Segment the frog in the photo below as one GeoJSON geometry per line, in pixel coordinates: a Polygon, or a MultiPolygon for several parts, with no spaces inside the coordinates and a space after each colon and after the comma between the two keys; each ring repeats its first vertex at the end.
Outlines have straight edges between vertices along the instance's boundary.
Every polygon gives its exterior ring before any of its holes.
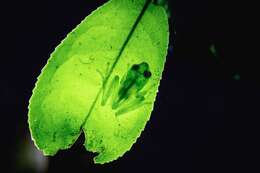
{"type": "Polygon", "coordinates": [[[109,100],[110,100],[109,104],[111,105],[112,110],[115,110],[115,114],[116,116],[124,114],[130,111],[132,111],[142,106],[144,102],[147,92],[147,90],[143,90],[149,81],[152,76],[152,74],[149,67],[149,64],[145,62],[142,62],[138,64],[133,64],[126,72],[120,80],[119,75],[115,75],[111,81],[107,86],[104,86],[101,104],[102,106],[107,105],[108,101],[109,100]]]}

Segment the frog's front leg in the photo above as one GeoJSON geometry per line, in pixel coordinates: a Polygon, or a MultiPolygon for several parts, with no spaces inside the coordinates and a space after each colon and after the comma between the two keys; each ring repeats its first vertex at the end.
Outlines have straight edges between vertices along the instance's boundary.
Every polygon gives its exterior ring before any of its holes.
{"type": "Polygon", "coordinates": [[[118,88],[119,82],[119,76],[116,75],[108,85],[104,86],[103,87],[103,92],[101,104],[103,107],[107,102],[110,97],[113,101],[113,98],[118,88]]]}

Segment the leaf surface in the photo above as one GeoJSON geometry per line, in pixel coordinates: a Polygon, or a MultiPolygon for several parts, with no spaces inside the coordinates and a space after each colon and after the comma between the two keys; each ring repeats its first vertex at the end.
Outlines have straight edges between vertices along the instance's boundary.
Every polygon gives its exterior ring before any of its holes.
{"type": "Polygon", "coordinates": [[[85,136],[85,146],[87,150],[100,153],[94,159],[96,163],[105,163],[116,159],[130,149],[140,135],[150,117],[164,66],[168,43],[168,28],[167,17],[163,9],[145,0],[112,0],[96,10],[82,21],[62,42],[54,51],[39,76],[29,104],[29,125],[32,137],[37,147],[46,155],[54,155],[58,150],[69,148],[77,139],[83,130],[85,136]]]}

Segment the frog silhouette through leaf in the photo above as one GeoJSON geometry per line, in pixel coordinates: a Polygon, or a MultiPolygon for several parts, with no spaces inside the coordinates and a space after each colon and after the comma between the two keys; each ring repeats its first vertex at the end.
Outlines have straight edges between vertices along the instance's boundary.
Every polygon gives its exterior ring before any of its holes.
{"type": "Polygon", "coordinates": [[[115,76],[112,80],[108,86],[104,87],[101,105],[103,106],[107,104],[111,104],[111,108],[116,111],[116,116],[132,111],[140,107],[144,104],[145,97],[147,93],[147,90],[143,91],[144,86],[145,86],[151,77],[151,75],[152,75],[150,71],[149,66],[146,62],[141,62],[143,63],[131,65],[132,66],[122,78],[120,82],[120,80],[118,75],[115,76]],[[108,102],[109,98],[111,100],[108,102]]]}

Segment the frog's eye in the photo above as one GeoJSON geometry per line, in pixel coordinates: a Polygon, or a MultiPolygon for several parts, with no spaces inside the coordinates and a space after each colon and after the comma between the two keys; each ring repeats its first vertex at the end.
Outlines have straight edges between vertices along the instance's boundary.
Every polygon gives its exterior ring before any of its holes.
{"type": "Polygon", "coordinates": [[[138,64],[134,64],[132,67],[132,71],[133,70],[137,71],[139,69],[139,65],[138,64]]]}
{"type": "Polygon", "coordinates": [[[145,78],[150,78],[152,74],[151,73],[150,71],[146,70],[145,70],[143,74],[145,78]]]}

